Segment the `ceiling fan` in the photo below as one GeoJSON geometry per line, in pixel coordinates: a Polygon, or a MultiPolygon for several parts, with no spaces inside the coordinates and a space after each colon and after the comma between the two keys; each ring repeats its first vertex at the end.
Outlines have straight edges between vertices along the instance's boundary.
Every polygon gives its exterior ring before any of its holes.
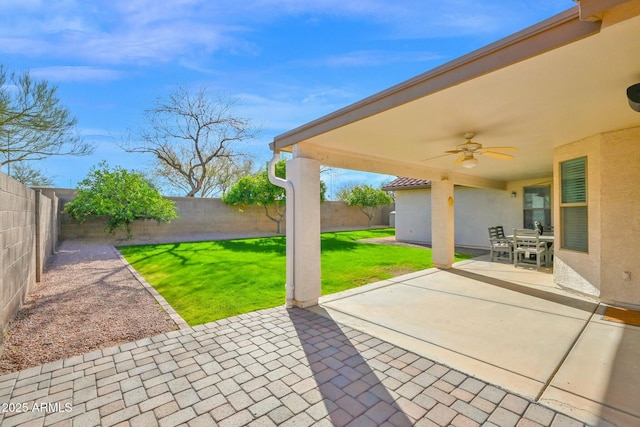
{"type": "Polygon", "coordinates": [[[447,150],[444,155],[457,154],[462,154],[455,160],[454,165],[460,165],[466,168],[473,168],[478,164],[478,160],[475,156],[475,154],[494,158],[502,160],[511,160],[515,157],[512,155],[503,153],[504,151],[509,152],[515,152],[519,150],[514,147],[483,147],[481,144],[471,140],[475,137],[475,132],[466,132],[463,137],[467,140],[465,143],[458,145],[456,150],[447,150]]]}

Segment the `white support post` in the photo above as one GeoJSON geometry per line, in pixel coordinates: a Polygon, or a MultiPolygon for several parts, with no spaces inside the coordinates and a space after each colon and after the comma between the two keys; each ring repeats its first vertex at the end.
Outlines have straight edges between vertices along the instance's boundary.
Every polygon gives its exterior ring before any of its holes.
{"type": "Polygon", "coordinates": [[[455,248],[454,232],[455,228],[454,223],[454,186],[452,181],[446,178],[432,181],[431,195],[432,223],[432,260],[435,267],[445,269],[451,269],[454,260],[455,248]]]}
{"type": "Polygon", "coordinates": [[[288,161],[286,169],[287,181],[291,182],[293,186],[294,197],[287,197],[287,220],[286,227],[287,249],[287,280],[293,280],[293,301],[287,302],[298,307],[307,307],[316,305],[321,294],[320,236],[320,163],[316,160],[305,158],[297,157],[288,161]]]}

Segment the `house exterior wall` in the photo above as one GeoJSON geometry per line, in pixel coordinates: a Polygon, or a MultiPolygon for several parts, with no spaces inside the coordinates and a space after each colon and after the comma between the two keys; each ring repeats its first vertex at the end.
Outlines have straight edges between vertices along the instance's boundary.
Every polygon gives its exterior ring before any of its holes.
{"type": "Polygon", "coordinates": [[[640,307],[640,264],[637,251],[640,239],[640,128],[610,133],[603,135],[601,164],[602,176],[601,212],[602,218],[601,229],[602,287],[601,297],[603,301],[625,304],[630,303],[640,307]],[[624,272],[630,273],[628,280],[624,278],[624,272]]]}
{"type": "Polygon", "coordinates": [[[431,243],[431,189],[416,189],[414,190],[396,190],[395,194],[396,210],[395,220],[396,230],[396,239],[400,241],[422,243],[431,243]]]}
{"type": "MultiPolygon", "coordinates": [[[[601,281],[600,224],[601,213],[600,208],[600,179],[601,135],[597,135],[581,141],[565,145],[556,149],[554,153],[554,173],[556,177],[554,188],[554,200],[559,201],[561,196],[560,191],[561,182],[560,163],[568,160],[585,156],[587,157],[587,183],[588,225],[589,233],[588,242],[589,252],[585,253],[564,249],[562,248],[560,220],[556,229],[556,236],[558,240],[554,245],[554,281],[560,285],[590,295],[599,297],[601,281]]],[[[556,203],[554,209],[555,217],[560,219],[560,204],[556,203]]]]}
{"type": "MultiPolygon", "coordinates": [[[[541,178],[537,179],[510,182],[505,191],[456,186],[454,190],[455,217],[455,245],[476,248],[488,248],[488,226],[502,225],[508,235],[513,228],[521,228],[523,224],[523,190],[524,186],[545,185],[551,185],[552,178],[541,178]],[[516,192],[516,197],[511,197],[512,192],[516,192]]],[[[408,189],[406,190],[396,190],[396,239],[401,241],[431,244],[431,189],[408,189]]]]}
{"type": "MultiPolygon", "coordinates": [[[[557,148],[554,153],[554,169],[559,178],[559,162],[582,156],[587,156],[589,253],[575,252],[563,249],[560,241],[555,246],[554,280],[559,284],[577,291],[600,297],[603,302],[640,307],[640,264],[637,259],[637,247],[640,242],[640,127],[601,134],[557,148]]],[[[554,189],[554,198],[559,201],[560,191],[558,183],[554,189]]],[[[560,240],[561,232],[556,226],[556,238],[560,240]]],[[[554,211],[558,218],[560,213],[558,205],[554,211]]]]}
{"type": "Polygon", "coordinates": [[[510,234],[512,228],[522,228],[522,184],[514,184],[509,186],[507,191],[466,187],[456,187],[456,210],[455,221],[456,245],[463,246],[485,248],[489,248],[488,227],[502,225],[506,234],[510,234]],[[512,191],[516,191],[516,198],[511,197],[512,191]]]}

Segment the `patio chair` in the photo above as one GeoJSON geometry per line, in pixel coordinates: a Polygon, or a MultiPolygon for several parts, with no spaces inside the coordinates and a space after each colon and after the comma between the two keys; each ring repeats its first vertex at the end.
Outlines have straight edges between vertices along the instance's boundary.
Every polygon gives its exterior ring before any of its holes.
{"type": "Polygon", "coordinates": [[[490,248],[490,256],[492,263],[495,257],[499,257],[501,253],[502,254],[507,254],[511,263],[512,261],[512,246],[510,241],[505,237],[503,227],[501,226],[488,227],[489,232],[490,248]]]}
{"type": "Polygon", "coordinates": [[[514,253],[513,258],[514,266],[530,264],[524,260],[530,259],[531,255],[535,255],[537,269],[539,270],[542,258],[546,259],[544,264],[548,264],[548,252],[546,243],[540,241],[538,231],[529,229],[513,229],[513,247],[514,253]]]}
{"type": "MultiPolygon", "coordinates": [[[[540,221],[536,220],[534,223],[535,228],[541,236],[546,232],[547,235],[553,235],[553,227],[551,227],[545,228],[540,221]]],[[[551,260],[553,256],[553,252],[552,248],[553,244],[552,242],[545,242],[547,249],[547,256],[551,260]]]]}

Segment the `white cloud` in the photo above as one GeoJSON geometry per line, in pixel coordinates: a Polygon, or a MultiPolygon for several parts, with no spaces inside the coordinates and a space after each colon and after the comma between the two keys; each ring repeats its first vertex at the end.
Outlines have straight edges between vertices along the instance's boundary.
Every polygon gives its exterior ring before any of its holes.
{"type": "Polygon", "coordinates": [[[405,51],[401,52],[378,50],[367,50],[351,52],[319,59],[312,65],[326,65],[332,67],[367,67],[393,64],[398,63],[423,62],[437,60],[443,58],[439,54],[428,52],[405,51]]]}
{"type": "Polygon", "coordinates": [[[46,35],[39,35],[28,37],[0,37],[0,52],[11,54],[20,54],[29,56],[54,57],[81,60],[104,64],[120,64],[166,62],[180,56],[196,47],[200,53],[208,53],[219,48],[227,43],[226,38],[214,29],[186,22],[178,23],[171,25],[157,25],[151,28],[132,28],[122,32],[105,33],[94,31],[83,31],[66,29],[46,35]]]}
{"type": "Polygon", "coordinates": [[[50,81],[58,82],[67,81],[84,81],[99,82],[116,80],[121,78],[125,74],[117,70],[104,68],[85,66],[53,66],[49,67],[34,68],[30,70],[30,75],[36,77],[50,81]]]}
{"type": "Polygon", "coordinates": [[[542,0],[525,4],[504,0],[451,0],[447,1],[435,0],[320,0],[309,1],[288,0],[253,0],[255,1],[232,2],[235,6],[228,5],[230,15],[243,12],[249,19],[258,16],[263,20],[278,19],[284,16],[303,16],[311,20],[321,15],[378,23],[380,37],[390,39],[413,38],[434,38],[468,36],[476,34],[509,33],[522,28],[528,21],[537,22],[540,16],[548,16],[550,11],[558,12],[576,5],[573,0],[542,0]]]}
{"type": "Polygon", "coordinates": [[[278,88],[271,88],[270,92],[274,93],[274,97],[252,94],[233,95],[241,100],[238,109],[241,115],[249,117],[260,117],[264,118],[261,124],[264,132],[274,136],[318,118],[344,106],[358,99],[358,95],[345,89],[320,87],[312,88],[290,87],[279,86],[278,88]]]}
{"type": "MultiPolygon", "coordinates": [[[[249,0],[237,2],[227,2],[200,0],[174,0],[170,3],[153,0],[107,0],[87,2],[76,0],[45,2],[33,0],[16,2],[0,1],[0,53],[30,55],[34,57],[58,57],[83,60],[103,64],[144,63],[164,62],[186,57],[190,51],[199,56],[223,49],[244,54],[255,54],[256,47],[245,37],[261,23],[302,16],[308,19],[321,15],[369,22],[379,26],[378,38],[414,38],[458,36],[489,33],[508,27],[510,32],[534,11],[557,8],[566,2],[568,8],[574,3],[570,0],[549,0],[525,7],[518,2],[457,0],[445,2],[432,0],[406,0],[401,2],[388,0],[318,0],[309,2],[296,0],[249,0]]],[[[374,60],[367,52],[361,52],[359,56],[344,57],[340,59],[364,62],[374,60]]]]}
{"type": "Polygon", "coordinates": [[[0,52],[38,57],[53,57],[82,60],[106,64],[162,62],[185,56],[185,52],[207,53],[225,47],[234,46],[234,33],[245,31],[242,27],[224,23],[217,24],[214,18],[199,13],[201,8],[195,2],[181,1],[172,2],[170,6],[162,2],[143,0],[79,3],[74,1],[58,2],[38,8],[27,5],[16,5],[0,18],[0,52]]]}

